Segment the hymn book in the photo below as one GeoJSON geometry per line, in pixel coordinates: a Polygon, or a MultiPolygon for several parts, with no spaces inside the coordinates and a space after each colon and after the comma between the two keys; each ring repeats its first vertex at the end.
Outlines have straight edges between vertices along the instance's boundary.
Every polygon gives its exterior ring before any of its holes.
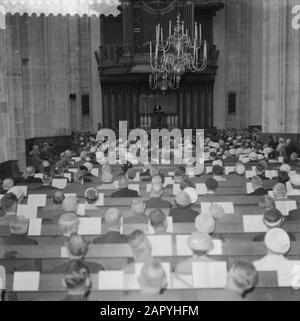
{"type": "Polygon", "coordinates": [[[227,262],[193,262],[192,265],[193,287],[196,288],[225,288],[227,281],[227,262]]]}
{"type": "Polygon", "coordinates": [[[38,209],[37,206],[31,205],[18,204],[17,212],[17,216],[23,216],[27,218],[28,219],[33,219],[37,218],[37,213],[38,209]]]}
{"type": "Polygon", "coordinates": [[[14,272],[13,285],[13,291],[17,292],[28,291],[37,291],[39,290],[40,272],[14,272]]]}
{"type": "Polygon", "coordinates": [[[67,179],[63,178],[61,179],[53,179],[52,182],[52,187],[54,187],[58,189],[65,189],[67,185],[68,181],[67,179]]]}
{"type": "Polygon", "coordinates": [[[39,236],[41,235],[42,227],[42,219],[40,218],[36,218],[38,219],[30,219],[29,222],[28,232],[28,236],[39,236]]]}
{"type": "Polygon", "coordinates": [[[39,207],[45,207],[46,205],[47,195],[45,194],[29,194],[27,204],[39,207]]]}
{"type": "Polygon", "coordinates": [[[267,226],[264,224],[263,219],[263,215],[243,215],[243,224],[244,232],[247,233],[263,232],[267,232],[268,231],[267,226]]]}
{"type": "Polygon", "coordinates": [[[155,256],[172,256],[172,236],[170,235],[148,235],[148,238],[151,244],[152,248],[152,255],[155,256]]]}
{"type": "MultiPolygon", "coordinates": [[[[168,217],[166,218],[167,222],[167,228],[166,233],[168,233],[172,234],[173,232],[173,219],[172,217],[168,217]]],[[[150,220],[148,220],[148,234],[155,234],[155,232],[152,226],[151,225],[150,220]]]]}
{"type": "Polygon", "coordinates": [[[101,233],[101,218],[99,217],[94,217],[90,218],[79,218],[80,224],[79,223],[78,234],[81,235],[100,235],[101,233]]]}
{"type": "Polygon", "coordinates": [[[287,200],[289,201],[283,200],[285,201],[277,201],[275,202],[276,206],[277,209],[281,212],[283,216],[288,216],[290,211],[298,209],[297,208],[297,204],[295,200],[287,200]]]}
{"type": "Polygon", "coordinates": [[[98,276],[98,289],[101,290],[123,290],[124,286],[124,272],[122,271],[99,271],[98,276]]]}

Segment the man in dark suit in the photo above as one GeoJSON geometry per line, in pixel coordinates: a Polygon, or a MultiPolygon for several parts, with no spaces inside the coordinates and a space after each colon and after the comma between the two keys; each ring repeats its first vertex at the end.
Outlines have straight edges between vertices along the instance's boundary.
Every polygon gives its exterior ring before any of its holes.
{"type": "Polygon", "coordinates": [[[260,177],[256,176],[251,179],[251,184],[254,191],[248,195],[266,195],[269,193],[263,187],[262,179],[260,177]]]}
{"type": "Polygon", "coordinates": [[[151,192],[151,196],[150,200],[146,201],[145,200],[146,208],[152,209],[150,208],[160,208],[158,209],[165,208],[170,208],[172,207],[171,203],[161,198],[163,194],[163,189],[161,184],[157,184],[156,183],[152,184],[151,192]]]}
{"type": "Polygon", "coordinates": [[[286,218],[287,221],[295,221],[300,220],[300,209],[298,209],[290,211],[288,216],[286,218]]]}
{"type": "Polygon", "coordinates": [[[108,244],[123,243],[127,243],[128,241],[126,237],[120,233],[120,231],[122,223],[122,217],[118,209],[116,208],[109,208],[105,215],[105,224],[107,228],[108,232],[104,235],[94,240],[95,245],[96,244],[108,244]]]}
{"type": "Polygon", "coordinates": [[[59,190],[57,188],[52,186],[52,176],[50,174],[46,173],[44,173],[43,176],[43,185],[37,188],[36,190],[41,192],[46,193],[55,191],[59,190]]]}
{"type": "Polygon", "coordinates": [[[17,216],[13,216],[15,217],[11,220],[9,225],[10,229],[10,235],[6,237],[1,237],[0,240],[0,246],[19,245],[38,245],[38,242],[34,240],[27,238],[26,235],[27,234],[29,221],[25,217],[17,216]]]}
{"type": "Polygon", "coordinates": [[[3,213],[5,214],[0,217],[0,225],[9,225],[12,220],[17,216],[17,212],[18,200],[15,194],[8,192],[10,193],[6,193],[1,199],[0,206],[2,209],[3,215],[3,213]]]}
{"type": "Polygon", "coordinates": [[[194,222],[196,217],[200,214],[199,213],[191,208],[191,200],[189,195],[184,191],[180,191],[176,196],[175,199],[177,206],[174,208],[170,210],[170,212],[169,216],[173,217],[173,222],[194,222]]]}
{"type": "Polygon", "coordinates": [[[150,214],[149,219],[151,226],[156,234],[160,235],[162,234],[166,234],[168,226],[166,216],[162,210],[158,209],[153,209],[150,214]]]}
{"type": "Polygon", "coordinates": [[[30,166],[26,168],[24,174],[24,179],[19,182],[19,183],[24,185],[31,184],[43,184],[42,179],[34,177],[35,173],[35,168],[32,166],[30,166]]]}
{"type": "Polygon", "coordinates": [[[129,182],[127,177],[124,175],[120,178],[119,183],[120,189],[116,191],[111,194],[111,197],[117,198],[118,197],[137,197],[139,196],[137,191],[132,190],[128,189],[129,182]]]}
{"type": "Polygon", "coordinates": [[[67,240],[65,245],[68,251],[69,257],[69,261],[65,263],[60,264],[54,267],[51,271],[51,273],[65,273],[66,270],[70,262],[83,261],[84,261],[84,263],[89,269],[91,273],[97,273],[102,270],[104,270],[103,266],[100,264],[92,262],[85,261],[84,258],[86,255],[88,251],[88,244],[86,240],[85,240],[83,236],[75,234],[72,234],[67,240]]]}

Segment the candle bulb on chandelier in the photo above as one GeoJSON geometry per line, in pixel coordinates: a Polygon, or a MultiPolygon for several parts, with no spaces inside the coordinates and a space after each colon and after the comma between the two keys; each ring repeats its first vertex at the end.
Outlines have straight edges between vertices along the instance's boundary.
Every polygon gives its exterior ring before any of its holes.
{"type": "Polygon", "coordinates": [[[207,60],[207,43],[205,39],[204,44],[204,60],[207,60]]]}
{"type": "Polygon", "coordinates": [[[199,26],[199,40],[201,46],[202,38],[202,27],[200,23],[199,26]]]}
{"type": "Polygon", "coordinates": [[[163,46],[163,28],[161,28],[161,43],[163,46]]]}
{"type": "Polygon", "coordinates": [[[197,41],[198,37],[198,31],[197,28],[198,30],[197,26],[197,22],[195,22],[195,38],[197,41]]]}
{"type": "Polygon", "coordinates": [[[169,22],[169,37],[171,37],[171,19],[169,22]]]}

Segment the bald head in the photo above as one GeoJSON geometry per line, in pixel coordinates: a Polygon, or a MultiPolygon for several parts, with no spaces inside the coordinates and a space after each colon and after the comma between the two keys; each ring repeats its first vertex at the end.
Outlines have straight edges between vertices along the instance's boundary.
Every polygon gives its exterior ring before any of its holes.
{"type": "Polygon", "coordinates": [[[56,191],[53,195],[53,203],[57,205],[61,205],[65,199],[65,196],[63,192],[61,191],[56,191]]]}
{"type": "Polygon", "coordinates": [[[70,257],[74,259],[75,258],[79,259],[84,257],[88,251],[88,243],[83,236],[76,234],[72,234],[68,239],[66,242],[66,246],[68,250],[69,254],[70,257]]]}
{"type": "Polygon", "coordinates": [[[129,243],[132,249],[132,251],[136,261],[143,262],[145,262],[149,260],[152,256],[151,251],[152,253],[152,248],[150,243],[145,233],[139,230],[136,230],[130,235],[129,239],[129,243]]]}
{"type": "Polygon", "coordinates": [[[25,175],[28,177],[29,176],[34,176],[35,174],[35,170],[33,166],[28,166],[30,167],[27,167],[25,171],[25,175]]]}
{"type": "Polygon", "coordinates": [[[11,189],[14,185],[14,183],[13,179],[9,178],[8,178],[4,180],[2,184],[2,188],[7,191],[7,190],[11,189]]]}
{"type": "Polygon", "coordinates": [[[150,223],[152,227],[156,233],[162,233],[166,232],[167,228],[167,221],[166,217],[164,213],[161,209],[155,209],[150,213],[149,220],[150,218],[150,223]]]}

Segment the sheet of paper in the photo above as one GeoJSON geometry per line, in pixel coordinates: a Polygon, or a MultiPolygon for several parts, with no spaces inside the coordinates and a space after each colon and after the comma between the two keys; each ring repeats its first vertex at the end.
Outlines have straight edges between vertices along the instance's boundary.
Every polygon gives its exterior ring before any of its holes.
{"type": "Polygon", "coordinates": [[[244,163],[244,164],[249,162],[250,160],[251,159],[247,157],[243,157],[239,160],[243,163],[244,163]]]}
{"type": "Polygon", "coordinates": [[[243,220],[243,224],[244,232],[247,233],[266,232],[269,230],[267,228],[263,221],[263,215],[244,215],[242,216],[243,220]]]}
{"type": "Polygon", "coordinates": [[[36,219],[30,219],[29,222],[28,232],[28,236],[39,236],[41,235],[42,227],[42,219],[40,218],[36,219]]]}
{"type": "Polygon", "coordinates": [[[30,205],[18,204],[17,213],[18,216],[23,216],[29,219],[33,219],[37,218],[37,214],[38,208],[37,206],[30,205]]]}
{"type": "Polygon", "coordinates": [[[170,160],[161,159],[161,164],[168,165],[170,164],[170,160]]]}
{"type": "Polygon", "coordinates": [[[150,193],[152,188],[152,184],[146,184],[146,192],[149,193],[150,193]]]}
{"type": "Polygon", "coordinates": [[[208,174],[212,173],[212,171],[213,167],[211,166],[207,166],[206,169],[206,174],[208,174]]]}
{"type": "Polygon", "coordinates": [[[24,196],[25,197],[27,197],[28,193],[28,186],[19,186],[17,187],[21,189],[24,196]]]}
{"type": "Polygon", "coordinates": [[[278,177],[278,171],[276,170],[266,170],[265,172],[265,176],[270,179],[277,177],[278,177]]]}
{"type": "Polygon", "coordinates": [[[85,205],[84,203],[80,203],[79,205],[78,203],[77,211],[77,215],[80,216],[84,216],[85,214],[85,205]]]}
{"type": "Polygon", "coordinates": [[[69,183],[71,182],[72,178],[72,174],[70,173],[64,173],[64,177],[67,178],[69,183]]]}
{"type": "Polygon", "coordinates": [[[72,160],[76,161],[74,162],[78,162],[82,159],[79,157],[72,157],[72,160]]]}
{"type": "Polygon", "coordinates": [[[140,180],[140,172],[137,172],[135,178],[134,176],[133,182],[139,182],[140,180]]]}
{"type": "Polygon", "coordinates": [[[190,248],[187,243],[189,236],[188,234],[179,234],[181,235],[176,235],[176,250],[177,256],[192,256],[193,254],[190,248]]]}
{"type": "Polygon", "coordinates": [[[225,288],[227,281],[227,262],[192,262],[193,288],[225,288]]]}
{"type": "Polygon", "coordinates": [[[68,171],[72,173],[76,173],[77,172],[77,168],[69,168],[68,171]]]}
{"type": "Polygon", "coordinates": [[[39,207],[44,207],[46,206],[47,196],[46,194],[29,194],[27,204],[39,207]]]}
{"type": "Polygon", "coordinates": [[[196,188],[198,195],[206,195],[207,193],[207,188],[205,184],[206,183],[197,183],[196,186],[196,188]]]}
{"type": "Polygon", "coordinates": [[[99,193],[98,195],[98,199],[96,203],[96,206],[100,207],[104,206],[104,193],[99,193]]]}
{"type": "Polygon", "coordinates": [[[249,183],[246,183],[246,188],[247,194],[250,194],[254,192],[254,190],[252,186],[251,182],[247,182],[249,183]]]}
{"type": "Polygon", "coordinates": [[[37,291],[39,290],[40,272],[14,272],[13,287],[13,291],[19,291],[17,292],[28,291],[37,291]]]}
{"type": "Polygon", "coordinates": [[[123,290],[124,286],[124,271],[99,271],[98,278],[98,290],[123,290]]]}
{"type": "Polygon", "coordinates": [[[43,180],[43,174],[42,173],[38,173],[34,175],[35,178],[39,178],[39,179],[43,180]]]}
{"type": "Polygon", "coordinates": [[[137,191],[138,195],[139,193],[139,184],[129,184],[128,187],[129,190],[132,190],[137,191]]]}
{"type": "Polygon", "coordinates": [[[75,193],[65,193],[64,196],[65,194],[65,198],[72,197],[77,197],[77,194],[75,193]]]}
{"type": "Polygon", "coordinates": [[[164,187],[167,187],[169,185],[173,185],[173,177],[165,177],[164,182],[164,187]]]}
{"type": "Polygon", "coordinates": [[[278,270],[277,269],[278,285],[280,287],[291,287],[299,289],[300,287],[300,261],[288,261],[290,262],[286,262],[282,263],[278,270]]]}
{"type": "Polygon", "coordinates": [[[180,188],[180,184],[173,184],[173,195],[177,195],[181,190],[180,188]]]}
{"type": "Polygon", "coordinates": [[[250,179],[256,175],[257,174],[253,171],[246,171],[245,173],[245,177],[248,179],[250,179]]]}
{"type": "Polygon", "coordinates": [[[81,235],[100,235],[101,233],[101,218],[99,217],[94,217],[90,218],[79,218],[80,224],[79,223],[78,234],[81,235]]]}
{"type": "Polygon", "coordinates": [[[93,168],[90,173],[94,176],[97,177],[99,176],[99,168],[93,168]]]}
{"type": "Polygon", "coordinates": [[[175,176],[175,172],[168,172],[168,176],[170,177],[174,177],[175,176]]]}
{"type": "Polygon", "coordinates": [[[60,253],[60,257],[63,258],[68,258],[69,256],[69,252],[67,247],[63,246],[62,248],[61,246],[60,253]]]}
{"type": "Polygon", "coordinates": [[[227,175],[235,171],[235,167],[233,166],[226,166],[225,169],[225,175],[227,175]]]}
{"type": "MultiPolygon", "coordinates": [[[[172,217],[168,217],[166,218],[167,222],[167,228],[166,232],[172,234],[173,232],[173,219],[172,217]]],[[[150,219],[148,222],[148,234],[155,234],[155,232],[153,228],[150,223],[150,219]]]]}
{"type": "Polygon", "coordinates": [[[172,256],[172,236],[170,235],[149,235],[148,238],[151,244],[152,248],[152,255],[155,256],[172,256]]]}
{"type": "Polygon", "coordinates": [[[276,208],[281,212],[283,216],[288,216],[290,211],[297,209],[297,204],[295,200],[291,200],[287,201],[276,201],[276,208]]]}
{"type": "Polygon", "coordinates": [[[67,179],[53,179],[52,182],[52,186],[59,189],[65,189],[67,185],[68,181],[67,179]]]}

